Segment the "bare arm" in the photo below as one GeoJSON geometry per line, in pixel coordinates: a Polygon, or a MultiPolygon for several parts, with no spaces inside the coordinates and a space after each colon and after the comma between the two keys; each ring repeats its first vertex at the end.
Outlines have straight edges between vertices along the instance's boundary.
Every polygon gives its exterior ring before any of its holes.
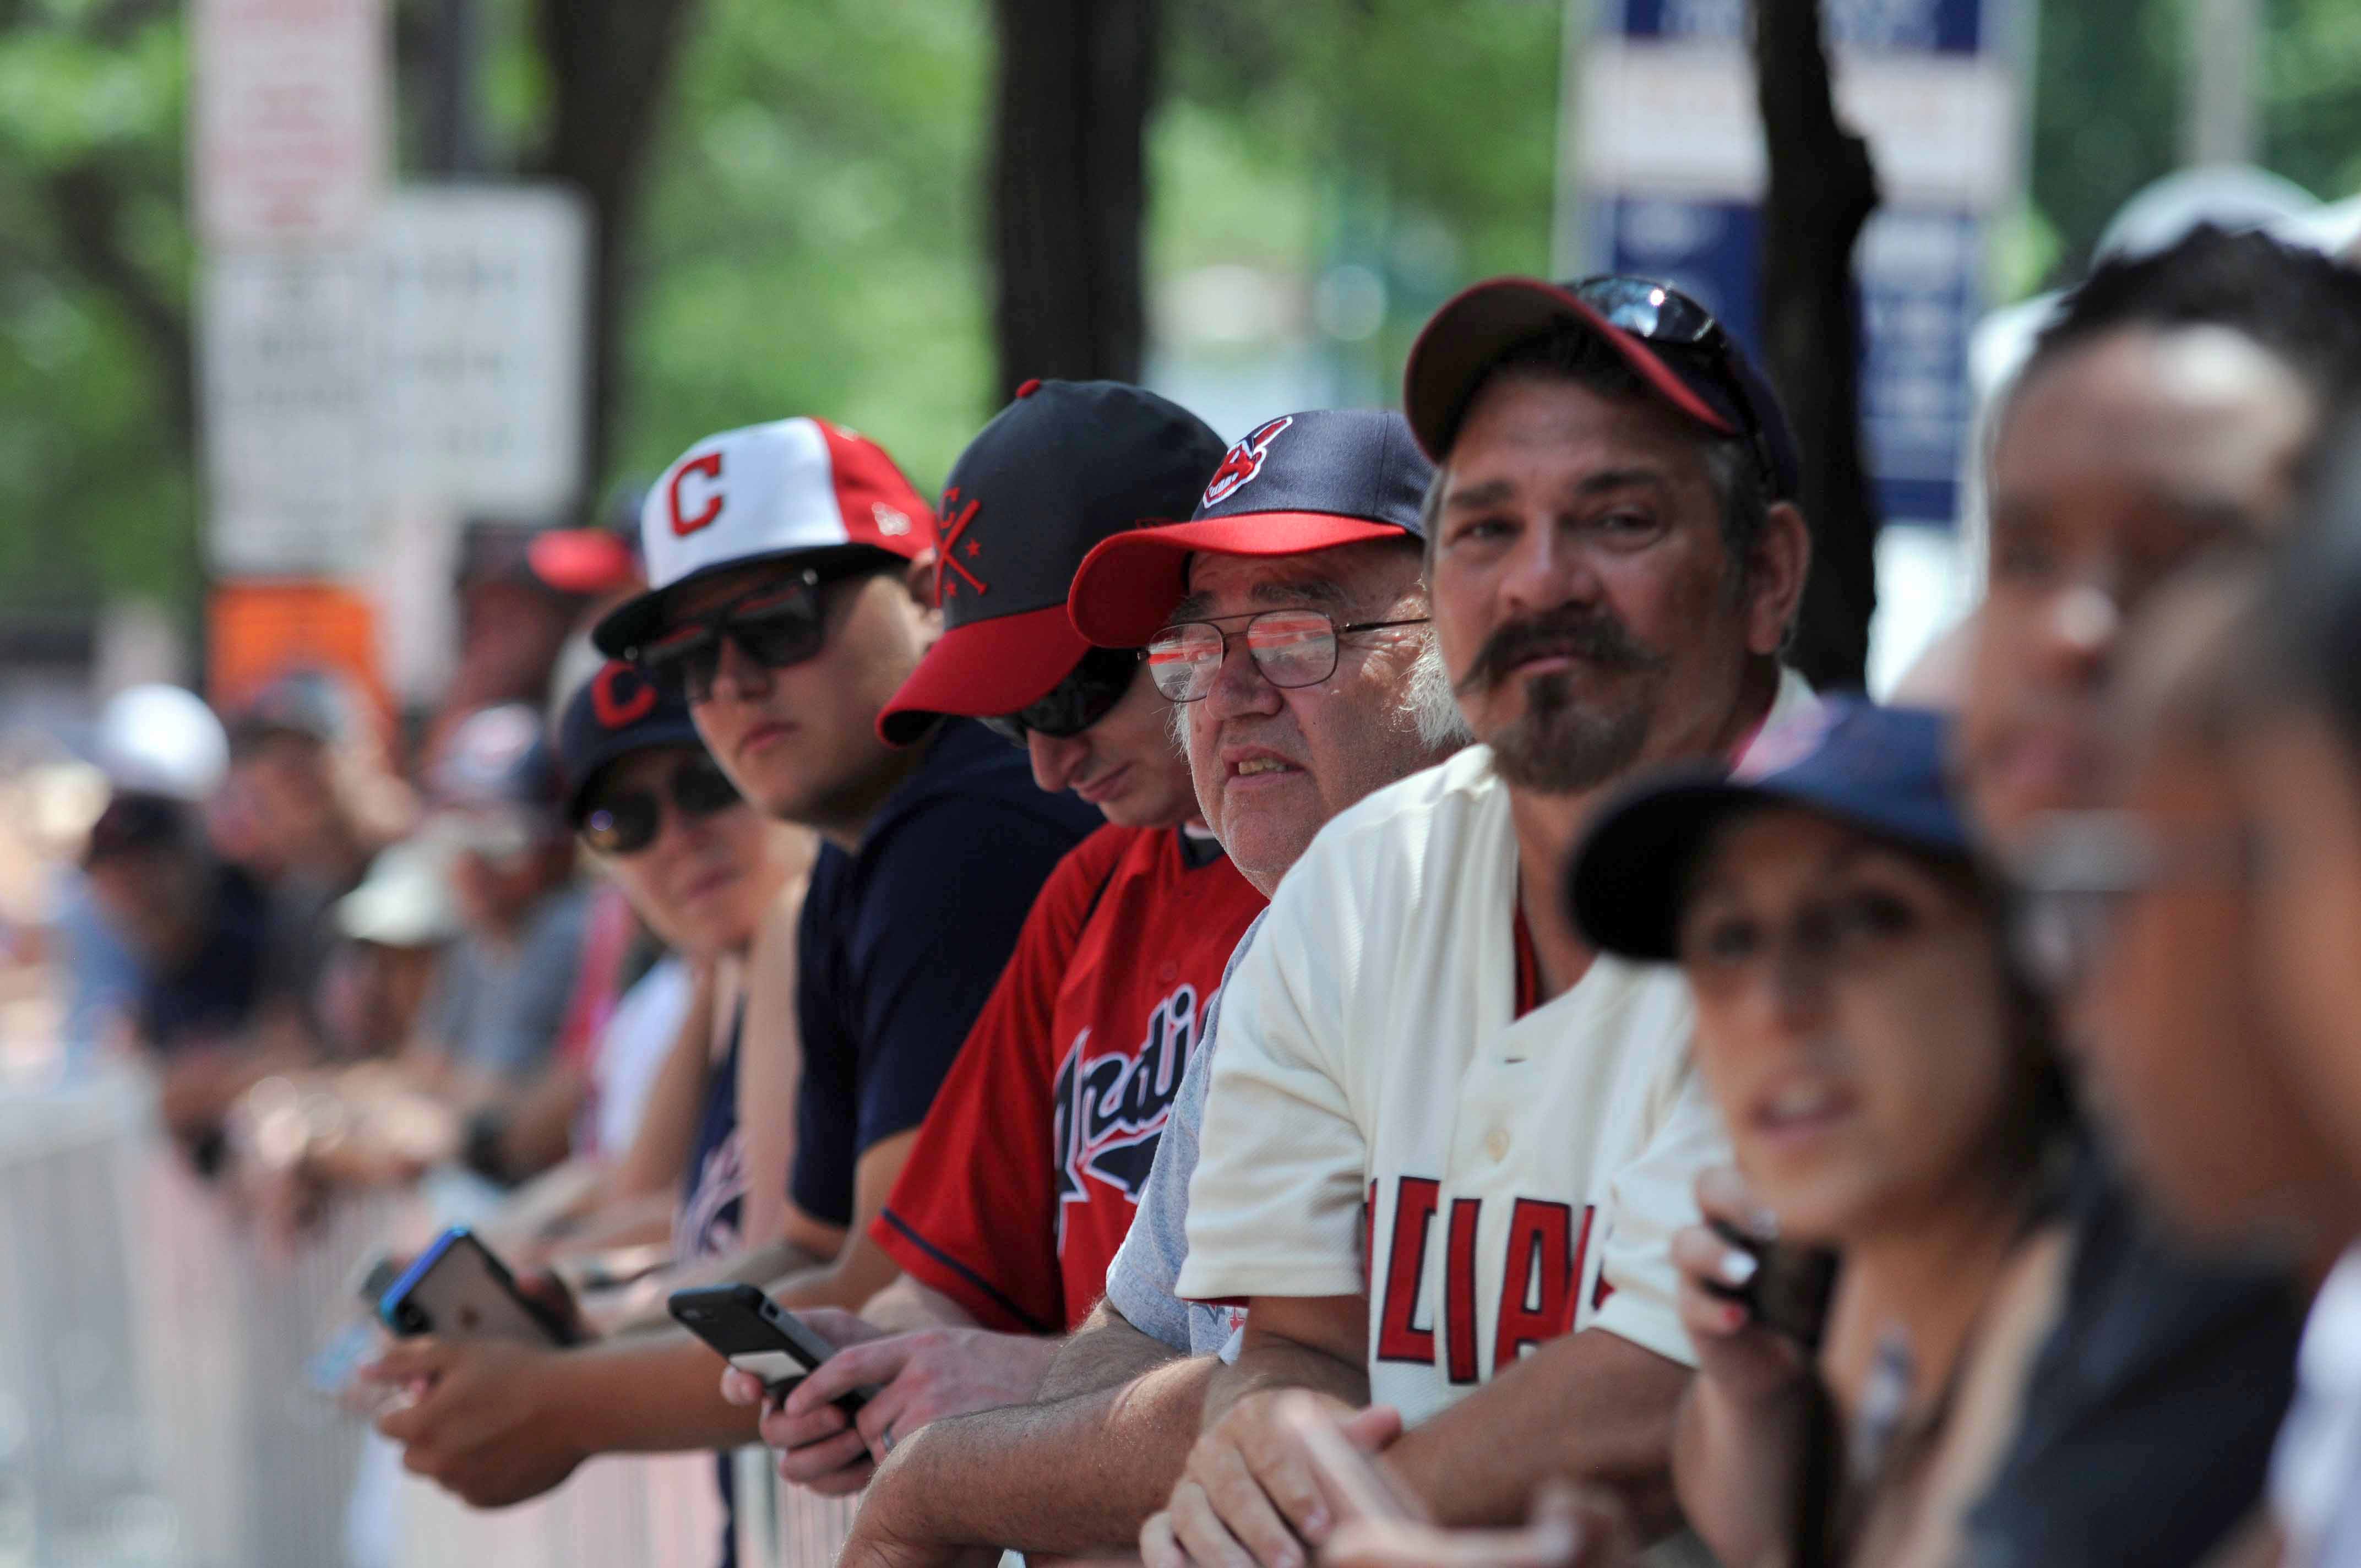
{"type": "Polygon", "coordinates": [[[1206,1401],[1204,1425],[1210,1430],[1238,1403],[1252,1394],[1298,1387],[1326,1394],[1354,1407],[1367,1403],[1368,1392],[1365,1352],[1367,1318],[1367,1297],[1255,1298],[1250,1303],[1243,1346],[1235,1364],[1217,1373],[1206,1401]]]}
{"type": "Polygon", "coordinates": [[[788,1181],[796,1139],[795,1110],[802,1067],[802,1042],[795,1007],[797,981],[796,936],[807,880],[797,876],[774,903],[757,937],[748,968],[746,1014],[738,1067],[737,1097],[748,1181],[741,1228],[750,1241],[766,1241],[785,1234],[788,1181]]]}
{"type": "Polygon", "coordinates": [[[1568,1475],[1618,1491],[1646,1537],[1660,1533],[1675,1521],[1670,1470],[1675,1412],[1692,1376],[1689,1369],[1604,1330],[1587,1330],[1548,1344],[1404,1436],[1386,1452],[1389,1467],[1433,1508],[1438,1522],[1454,1525],[1508,1525],[1521,1522],[1538,1486],[1551,1475],[1568,1475]]]}
{"type": "Polygon", "coordinates": [[[1170,1345],[1137,1328],[1103,1298],[1079,1330],[1063,1343],[1042,1384],[1038,1398],[1045,1404],[1088,1392],[1112,1390],[1180,1356],[1170,1345]]]}
{"type": "Polygon", "coordinates": [[[1150,1568],[1177,1568],[1186,1563],[1253,1562],[1269,1568],[1288,1568],[1305,1563],[1328,1529],[1327,1504],[1284,1412],[1289,1403],[1314,1397],[1340,1417],[1366,1404],[1368,1391],[1366,1365],[1367,1298],[1356,1295],[1323,1298],[1253,1297],[1236,1365],[1217,1369],[1205,1396],[1201,1437],[1191,1448],[1164,1507],[1142,1526],[1139,1552],[1150,1568]]]}
{"type": "MultiPolygon", "coordinates": [[[[873,1481],[840,1568],[882,1568],[883,1564],[946,1560],[962,1547],[998,1546],[1047,1554],[1128,1553],[1145,1519],[1162,1506],[1197,1436],[1205,1391],[1219,1363],[1213,1357],[1180,1357],[1124,1323],[1118,1332],[1152,1344],[1160,1354],[1144,1374],[1059,1398],[933,1422],[900,1444],[873,1481]]],[[[1126,1339],[1115,1338],[1060,1360],[1059,1375],[1077,1378],[1087,1368],[1107,1376],[1149,1354],[1126,1339]]],[[[1086,1325],[1076,1343],[1103,1332],[1099,1325],[1086,1325]]]]}
{"type": "Polygon", "coordinates": [[[899,1277],[899,1268],[869,1234],[871,1224],[880,1213],[916,1143],[918,1130],[913,1128],[880,1140],[862,1154],[855,1168],[853,1218],[850,1228],[840,1231],[806,1215],[791,1201],[785,1205],[785,1229],[788,1238],[800,1244],[802,1234],[818,1226],[840,1241],[828,1264],[788,1273],[770,1283],[769,1293],[783,1307],[833,1306],[853,1312],[899,1277]]]}

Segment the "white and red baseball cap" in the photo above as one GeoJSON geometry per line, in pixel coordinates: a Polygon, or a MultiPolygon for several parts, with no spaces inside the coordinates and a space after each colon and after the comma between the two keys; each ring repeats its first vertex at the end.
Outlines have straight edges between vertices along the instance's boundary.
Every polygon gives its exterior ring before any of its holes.
{"type": "Polygon", "coordinates": [[[641,535],[649,589],[602,618],[592,635],[598,651],[626,660],[662,624],[664,596],[686,582],[753,562],[864,548],[911,560],[934,547],[937,525],[930,508],[883,448],[858,433],[818,418],[796,417],[722,433],[699,441],[668,467],[649,490],[642,510],[641,535]]]}

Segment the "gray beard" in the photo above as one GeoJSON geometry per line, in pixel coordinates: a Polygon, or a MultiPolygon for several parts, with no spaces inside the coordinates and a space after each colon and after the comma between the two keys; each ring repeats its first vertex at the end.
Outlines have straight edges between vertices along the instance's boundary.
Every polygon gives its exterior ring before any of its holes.
{"type": "Polygon", "coordinates": [[[1644,702],[1619,714],[1601,714],[1584,710],[1572,701],[1568,682],[1560,674],[1536,675],[1528,679],[1526,712],[1490,739],[1495,770],[1510,786],[1543,794],[1565,795],[1589,791],[1626,772],[1638,761],[1649,730],[1649,710],[1644,702]]]}

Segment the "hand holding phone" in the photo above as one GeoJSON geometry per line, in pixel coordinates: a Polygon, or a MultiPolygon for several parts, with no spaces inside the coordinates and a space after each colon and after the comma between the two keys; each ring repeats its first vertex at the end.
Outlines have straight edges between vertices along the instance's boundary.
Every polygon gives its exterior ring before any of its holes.
{"type": "MultiPolygon", "coordinates": [[[[666,1303],[673,1318],[722,1355],[730,1365],[760,1379],[772,1398],[781,1400],[807,1375],[834,1354],[836,1347],[754,1286],[736,1284],[675,1291],[666,1303]]],[[[879,1390],[866,1387],[850,1391],[831,1402],[851,1420],[879,1390]]]]}
{"type": "Polygon", "coordinates": [[[401,1338],[431,1334],[456,1339],[489,1338],[511,1340],[540,1347],[563,1347],[580,1340],[572,1324],[522,1290],[506,1266],[467,1228],[456,1227],[445,1232],[386,1289],[378,1303],[379,1317],[387,1328],[401,1338]]]}
{"type": "Polygon", "coordinates": [[[1755,1257],[1757,1268],[1743,1286],[1731,1287],[1707,1281],[1708,1290],[1745,1305],[1755,1320],[1812,1352],[1819,1348],[1838,1273],[1839,1255],[1828,1249],[1758,1240],[1721,1218],[1708,1222],[1724,1242],[1755,1257]]]}

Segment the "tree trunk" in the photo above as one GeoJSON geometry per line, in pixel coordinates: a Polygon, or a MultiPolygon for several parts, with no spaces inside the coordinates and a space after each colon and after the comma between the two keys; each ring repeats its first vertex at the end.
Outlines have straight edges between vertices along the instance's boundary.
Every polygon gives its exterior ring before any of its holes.
{"type": "Polygon", "coordinates": [[[1157,52],[1157,0],[994,0],[1000,50],[992,194],[997,401],[1028,378],[1137,379],[1145,338],[1140,236],[1145,212],[1144,136],[1157,52]]]}
{"type": "Polygon", "coordinates": [[[1763,229],[1762,303],[1768,370],[1789,416],[1802,458],[1800,503],[1811,526],[1815,557],[1790,657],[1797,669],[1821,689],[1859,688],[1864,682],[1870,619],[1875,605],[1873,547],[1881,519],[1861,446],[1859,371],[1861,332],[1851,259],[1860,231],[1879,203],[1877,181],[1865,140],[1839,123],[1832,101],[1818,0],[1753,0],[1755,61],[1769,170],[1763,229]]]}
{"type": "Polygon", "coordinates": [[[540,0],[539,38],[554,88],[551,129],[538,174],[574,184],[590,203],[592,220],[583,465],[592,483],[603,473],[611,434],[627,280],[622,267],[623,245],[637,210],[644,169],[654,140],[654,120],[695,0],[540,0]]]}

